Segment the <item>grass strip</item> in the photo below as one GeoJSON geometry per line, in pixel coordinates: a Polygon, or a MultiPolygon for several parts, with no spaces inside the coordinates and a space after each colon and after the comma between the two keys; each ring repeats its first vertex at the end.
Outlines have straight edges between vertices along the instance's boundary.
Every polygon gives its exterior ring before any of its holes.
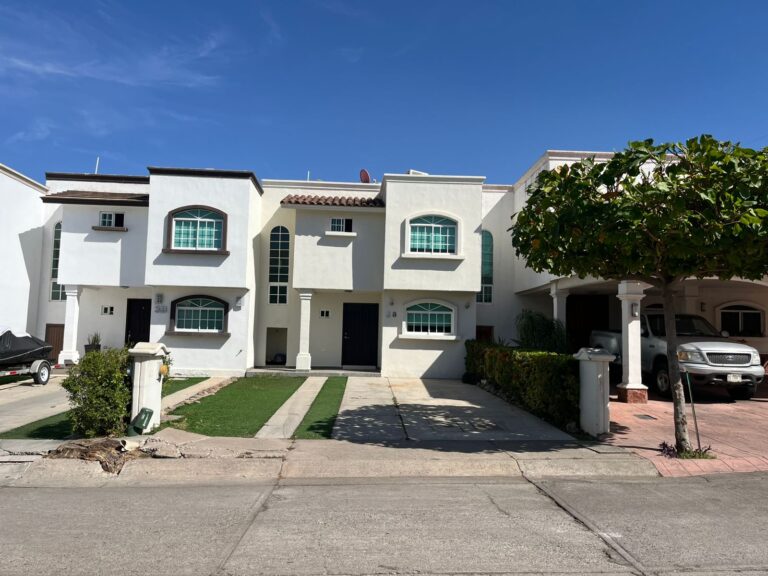
{"type": "Polygon", "coordinates": [[[283,377],[259,375],[255,377],[243,378],[226,386],[213,395],[203,398],[199,402],[179,407],[173,413],[185,418],[171,422],[171,427],[210,436],[253,437],[277,410],[299,387],[305,379],[301,377],[283,377]]]}
{"type": "Polygon", "coordinates": [[[29,374],[24,375],[20,375],[0,377],[0,385],[13,383],[26,380],[32,380],[32,376],[29,374]]]}
{"type": "Polygon", "coordinates": [[[69,411],[62,413],[29,423],[14,429],[0,433],[0,439],[65,439],[73,434],[72,425],[69,419],[69,411]]]}
{"type": "Polygon", "coordinates": [[[323,439],[330,438],[343,396],[347,381],[347,377],[331,377],[327,379],[295,433],[294,437],[300,439],[323,439]]]}
{"type": "Polygon", "coordinates": [[[162,397],[164,397],[196,384],[208,379],[208,377],[191,377],[189,378],[173,378],[165,380],[162,387],[162,397]]]}

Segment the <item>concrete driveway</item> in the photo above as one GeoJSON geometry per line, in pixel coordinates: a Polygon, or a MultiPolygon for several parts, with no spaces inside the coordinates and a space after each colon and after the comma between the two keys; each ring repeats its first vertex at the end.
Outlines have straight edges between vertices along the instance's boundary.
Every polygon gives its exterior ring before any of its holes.
{"type": "MultiPolygon", "coordinates": [[[[650,392],[648,405],[618,403],[616,396],[611,396],[611,433],[604,441],[610,444],[628,448],[652,461],[661,474],[668,476],[685,476],[724,472],[745,472],[768,471],[768,386],[762,384],[753,400],[733,401],[724,390],[694,388],[694,398],[702,447],[710,446],[717,459],[707,460],[681,460],[667,458],[660,453],[659,444],[665,441],[674,445],[673,405],[671,400],[662,398],[650,392]]],[[[697,443],[690,401],[687,406],[690,439],[696,448],[697,443]]]]}
{"type": "Polygon", "coordinates": [[[8,384],[0,385],[0,432],[4,432],[34,421],[60,413],[69,409],[66,391],[61,387],[61,382],[66,375],[57,374],[51,376],[49,383],[45,386],[33,384],[32,379],[8,384]]]}

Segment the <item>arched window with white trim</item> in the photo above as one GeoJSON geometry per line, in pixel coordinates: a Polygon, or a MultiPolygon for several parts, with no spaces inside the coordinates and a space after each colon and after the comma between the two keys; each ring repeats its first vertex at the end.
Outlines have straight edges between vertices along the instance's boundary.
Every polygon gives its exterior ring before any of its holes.
{"type": "Polygon", "coordinates": [[[720,329],[728,332],[730,336],[747,337],[762,337],[764,332],[764,314],[763,310],[747,304],[731,304],[719,307],[719,313],[720,329]]]}
{"type": "Polygon", "coordinates": [[[452,308],[441,303],[435,302],[420,302],[408,306],[406,310],[405,333],[410,334],[453,335],[455,332],[455,313],[452,308]]]}
{"type": "Polygon", "coordinates": [[[482,234],[481,267],[481,292],[477,293],[476,300],[479,303],[492,303],[493,297],[493,235],[488,231],[483,229],[482,234]]]}
{"type": "Polygon", "coordinates": [[[226,302],[216,297],[204,295],[193,295],[174,300],[171,304],[171,326],[174,331],[179,332],[222,333],[227,331],[227,318],[228,306],[226,302]]]}
{"type": "Polygon", "coordinates": [[[170,212],[168,216],[168,224],[165,252],[199,253],[211,253],[218,254],[226,252],[227,238],[227,216],[224,212],[208,206],[196,205],[180,207],[170,212]]]}
{"type": "Polygon", "coordinates": [[[409,219],[409,252],[420,254],[457,254],[458,236],[458,225],[455,220],[441,215],[425,215],[409,219]]]}

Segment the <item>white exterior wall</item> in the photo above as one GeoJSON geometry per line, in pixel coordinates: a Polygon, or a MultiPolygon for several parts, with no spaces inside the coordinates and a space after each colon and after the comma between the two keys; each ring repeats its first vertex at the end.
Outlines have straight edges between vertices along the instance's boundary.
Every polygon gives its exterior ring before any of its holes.
{"type": "Polygon", "coordinates": [[[118,287],[83,287],[80,297],[80,313],[78,327],[77,347],[81,357],[85,354],[84,347],[90,335],[97,332],[100,334],[102,347],[109,348],[122,348],[125,341],[125,335],[127,312],[127,299],[132,298],[144,298],[149,299],[153,297],[153,290],[148,287],[126,289],[118,287]],[[114,310],[114,315],[101,315],[101,306],[111,306],[114,310]]]}
{"type": "Polygon", "coordinates": [[[482,195],[482,177],[418,176],[385,175],[384,184],[386,216],[384,264],[384,290],[431,290],[438,286],[443,290],[473,292],[480,291],[482,195]],[[458,222],[457,241],[457,256],[440,257],[420,255],[416,257],[403,257],[407,251],[408,221],[413,217],[426,214],[444,215],[458,222]]]}
{"type": "Polygon", "coordinates": [[[247,178],[226,178],[167,175],[151,175],[152,194],[149,209],[149,224],[147,234],[146,268],[145,277],[148,284],[159,286],[203,286],[248,288],[248,260],[253,239],[250,235],[250,212],[258,209],[258,193],[247,178]],[[167,217],[170,211],[189,205],[205,205],[227,213],[227,240],[226,245],[229,255],[204,254],[173,254],[163,253],[166,241],[167,217]]]}
{"type": "Polygon", "coordinates": [[[56,204],[45,204],[41,202],[43,209],[42,238],[43,242],[41,251],[40,268],[40,282],[36,290],[38,301],[37,327],[35,335],[44,338],[46,324],[64,324],[66,300],[57,301],[51,300],[51,276],[54,230],[56,223],[62,221],[63,207],[56,204]]]}
{"type": "Polygon", "coordinates": [[[36,333],[39,303],[37,287],[40,281],[40,256],[43,246],[43,206],[40,200],[46,189],[40,184],[0,164],[0,245],[3,249],[0,253],[0,264],[2,268],[0,281],[0,325],[6,325],[16,331],[36,333]]]}
{"type": "Polygon", "coordinates": [[[464,371],[465,346],[464,341],[475,338],[476,315],[475,292],[385,291],[382,295],[380,313],[382,324],[381,351],[381,374],[387,377],[460,378],[464,371]],[[406,309],[412,302],[424,299],[448,303],[455,308],[456,339],[451,341],[403,338],[406,309]]]}
{"type": "Polygon", "coordinates": [[[62,235],[59,268],[59,285],[80,285],[136,287],[145,285],[145,268],[147,232],[147,207],[77,205],[69,204],[62,207],[62,235]],[[92,230],[94,226],[98,226],[101,212],[124,213],[126,232],[92,230]]]}

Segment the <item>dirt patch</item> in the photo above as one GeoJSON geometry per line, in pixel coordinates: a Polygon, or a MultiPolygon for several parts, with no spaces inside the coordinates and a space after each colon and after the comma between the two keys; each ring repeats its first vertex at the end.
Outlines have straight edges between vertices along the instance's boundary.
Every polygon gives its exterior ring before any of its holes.
{"type": "Polygon", "coordinates": [[[47,458],[56,459],[76,459],[99,462],[104,471],[113,474],[119,474],[126,462],[130,460],[141,456],[140,452],[136,450],[131,451],[126,448],[126,441],[108,438],[100,439],[84,439],[67,442],[48,454],[47,458]]]}

